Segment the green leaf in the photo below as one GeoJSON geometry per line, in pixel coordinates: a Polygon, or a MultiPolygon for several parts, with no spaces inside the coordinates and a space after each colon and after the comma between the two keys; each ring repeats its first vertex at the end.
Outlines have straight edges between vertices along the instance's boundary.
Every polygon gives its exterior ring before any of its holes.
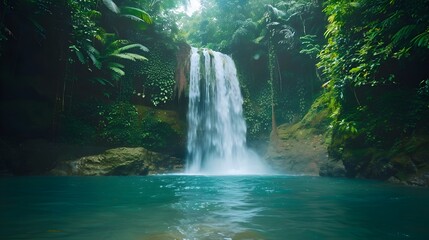
{"type": "Polygon", "coordinates": [[[102,85],[106,85],[107,84],[111,86],[115,86],[108,80],[103,78],[94,78],[94,80],[95,80],[102,85]]]}
{"type": "Polygon", "coordinates": [[[124,59],[133,61],[137,60],[132,56],[131,56],[127,53],[114,53],[109,56],[116,57],[122,59],[124,59]]]}
{"type": "Polygon", "coordinates": [[[356,73],[360,71],[361,69],[361,67],[357,67],[353,68],[348,72],[352,73],[356,73]]]}
{"type": "MultiPolygon", "coordinates": [[[[133,16],[145,22],[145,23],[152,24],[153,22],[151,16],[145,11],[139,8],[132,7],[128,7],[128,6],[126,7],[122,7],[121,10],[122,15],[128,17],[133,16]]],[[[132,18],[131,18],[131,19],[136,20],[132,18]]]]}
{"type": "Polygon", "coordinates": [[[262,42],[262,40],[266,37],[264,36],[260,36],[253,41],[258,44],[262,42]]]}
{"type": "Polygon", "coordinates": [[[86,63],[84,56],[80,50],[75,46],[77,45],[71,45],[73,46],[69,46],[69,50],[70,49],[74,52],[75,52],[76,55],[81,63],[84,64],[86,63]]]}
{"type": "Polygon", "coordinates": [[[348,3],[350,4],[350,6],[357,8],[361,6],[360,2],[358,2],[354,1],[356,2],[352,2],[348,3]]]}
{"type": "Polygon", "coordinates": [[[393,35],[392,40],[393,43],[396,44],[405,39],[409,38],[412,32],[416,29],[416,25],[407,25],[403,27],[397,32],[397,33],[393,35]]]}
{"type": "Polygon", "coordinates": [[[148,60],[147,58],[141,55],[133,53],[127,53],[128,56],[129,54],[129,56],[134,58],[135,60],[144,61],[148,60]]]}
{"type": "Polygon", "coordinates": [[[94,66],[98,68],[99,69],[101,69],[102,65],[100,61],[99,62],[100,55],[99,51],[93,47],[93,46],[89,44],[85,44],[86,52],[89,57],[91,60],[94,66]]]}
{"type": "Polygon", "coordinates": [[[420,47],[424,47],[429,48],[429,27],[425,32],[421,33],[412,39],[412,43],[420,47]]]}
{"type": "Polygon", "coordinates": [[[114,52],[122,52],[126,50],[128,50],[134,48],[138,48],[143,51],[148,52],[149,50],[148,48],[143,45],[139,44],[130,44],[119,48],[114,52]]]}
{"type": "Polygon", "coordinates": [[[147,22],[138,17],[137,17],[133,15],[125,14],[120,15],[124,17],[125,17],[133,21],[145,24],[147,24],[147,22]]]}
{"type": "Polygon", "coordinates": [[[93,19],[97,19],[101,17],[101,12],[100,12],[96,10],[90,10],[88,13],[89,17],[93,19]]]}
{"type": "Polygon", "coordinates": [[[96,68],[100,69],[102,68],[102,64],[95,55],[89,52],[88,55],[90,58],[93,64],[96,68]]]}
{"type": "Polygon", "coordinates": [[[109,69],[112,70],[112,71],[120,76],[124,76],[125,74],[125,73],[122,69],[112,66],[110,66],[109,69]]]}
{"type": "Polygon", "coordinates": [[[112,67],[121,68],[119,69],[124,69],[125,67],[124,65],[114,62],[108,62],[107,65],[109,68],[112,67]]]}
{"type": "Polygon", "coordinates": [[[110,10],[115,13],[120,13],[120,10],[115,3],[111,0],[103,0],[104,5],[110,10]]]}

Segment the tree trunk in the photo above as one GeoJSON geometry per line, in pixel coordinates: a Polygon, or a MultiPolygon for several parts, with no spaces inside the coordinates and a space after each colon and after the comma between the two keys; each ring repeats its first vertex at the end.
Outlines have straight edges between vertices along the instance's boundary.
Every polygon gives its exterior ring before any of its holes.
{"type": "Polygon", "coordinates": [[[276,92],[274,87],[275,69],[276,59],[274,46],[272,44],[270,39],[269,44],[269,73],[270,77],[269,81],[271,93],[271,97],[272,125],[272,129],[270,139],[276,141],[274,140],[278,139],[277,126],[275,112],[275,100],[276,96],[275,92],[276,92]]]}

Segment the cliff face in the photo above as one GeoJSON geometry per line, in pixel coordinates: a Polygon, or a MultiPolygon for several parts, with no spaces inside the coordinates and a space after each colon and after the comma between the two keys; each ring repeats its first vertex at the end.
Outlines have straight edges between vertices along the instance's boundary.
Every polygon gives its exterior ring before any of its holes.
{"type": "Polygon", "coordinates": [[[277,169],[282,172],[294,174],[324,175],[325,176],[344,176],[345,172],[341,162],[334,162],[328,158],[328,149],[331,139],[331,130],[328,128],[330,121],[329,117],[330,113],[327,105],[326,98],[319,97],[313,104],[311,108],[301,121],[294,124],[286,124],[280,125],[277,129],[277,136],[272,136],[266,156],[267,161],[277,169]]]}
{"type": "MultiPolygon", "coordinates": [[[[409,185],[424,186],[429,186],[429,136],[417,133],[410,137],[402,139],[388,149],[383,148],[355,146],[347,144],[341,149],[341,153],[336,157],[340,157],[347,171],[346,173],[348,177],[359,178],[368,178],[382,180],[409,185]]],[[[336,145],[332,145],[331,148],[335,148],[336,145]]]]}
{"type": "Polygon", "coordinates": [[[307,114],[302,120],[294,124],[283,124],[277,128],[277,136],[272,136],[266,156],[268,162],[281,172],[296,174],[304,174],[326,176],[344,176],[352,178],[366,178],[375,179],[408,185],[429,186],[429,134],[423,129],[416,131],[407,137],[389,140],[389,136],[385,136],[385,142],[394,142],[395,144],[382,146],[366,144],[365,139],[368,134],[367,130],[362,128],[352,135],[333,130],[331,123],[331,111],[328,106],[328,98],[323,95],[316,100],[307,114]]]}

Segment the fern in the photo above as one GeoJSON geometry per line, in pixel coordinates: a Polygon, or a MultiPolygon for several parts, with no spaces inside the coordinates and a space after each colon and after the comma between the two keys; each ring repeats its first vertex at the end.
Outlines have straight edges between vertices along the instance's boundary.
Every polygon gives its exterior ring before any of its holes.
{"type": "Polygon", "coordinates": [[[122,52],[126,50],[128,50],[134,48],[138,48],[143,51],[148,52],[149,50],[148,48],[140,44],[131,44],[124,46],[117,49],[116,52],[122,52]]]}
{"type": "Polygon", "coordinates": [[[118,39],[120,40],[116,40],[108,42],[106,40],[106,52],[110,53],[117,52],[117,50],[125,45],[129,44],[129,42],[128,40],[118,39]]]}
{"type": "Polygon", "coordinates": [[[118,58],[123,59],[134,61],[138,60],[141,61],[147,60],[147,58],[141,55],[133,53],[114,53],[109,55],[110,56],[118,58]]]}
{"type": "Polygon", "coordinates": [[[125,75],[125,73],[122,69],[115,67],[112,66],[108,68],[118,75],[118,76],[113,75],[113,77],[115,80],[119,80],[119,78],[125,75]]]}
{"type": "Polygon", "coordinates": [[[146,61],[149,60],[145,57],[141,55],[133,53],[127,53],[127,55],[135,59],[136,60],[142,61],[146,61]]]}
{"type": "Polygon", "coordinates": [[[133,57],[128,55],[128,53],[112,53],[114,54],[110,54],[109,56],[118,58],[123,59],[134,61],[135,61],[135,57],[134,59],[133,57]]]}
{"type": "Polygon", "coordinates": [[[321,50],[321,49],[320,45],[316,43],[316,40],[317,36],[315,35],[307,35],[300,37],[301,42],[302,40],[302,48],[300,51],[300,53],[306,54],[312,56],[310,57],[315,57],[321,50]]]}
{"type": "Polygon", "coordinates": [[[125,67],[124,65],[119,63],[114,62],[111,62],[107,63],[107,65],[109,68],[112,67],[121,68],[119,69],[124,69],[125,67]]]}

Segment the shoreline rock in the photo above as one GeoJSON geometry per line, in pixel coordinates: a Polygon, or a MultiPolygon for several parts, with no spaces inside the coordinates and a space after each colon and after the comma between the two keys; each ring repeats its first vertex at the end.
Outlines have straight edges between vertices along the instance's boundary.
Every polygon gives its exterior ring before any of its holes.
{"type": "Polygon", "coordinates": [[[321,166],[327,164],[329,160],[327,147],[330,141],[330,135],[328,131],[329,119],[329,111],[323,98],[318,98],[313,104],[310,110],[299,122],[292,124],[283,124],[278,127],[276,133],[271,135],[270,144],[266,156],[267,161],[282,172],[298,174],[320,175],[321,166]]]}
{"type": "Polygon", "coordinates": [[[81,157],[75,160],[65,161],[62,162],[49,172],[51,175],[62,176],[118,176],[143,175],[169,173],[182,171],[183,167],[183,163],[181,159],[158,153],[153,152],[141,147],[132,148],[126,147],[121,147],[119,148],[109,149],[104,152],[99,154],[81,157]]]}

